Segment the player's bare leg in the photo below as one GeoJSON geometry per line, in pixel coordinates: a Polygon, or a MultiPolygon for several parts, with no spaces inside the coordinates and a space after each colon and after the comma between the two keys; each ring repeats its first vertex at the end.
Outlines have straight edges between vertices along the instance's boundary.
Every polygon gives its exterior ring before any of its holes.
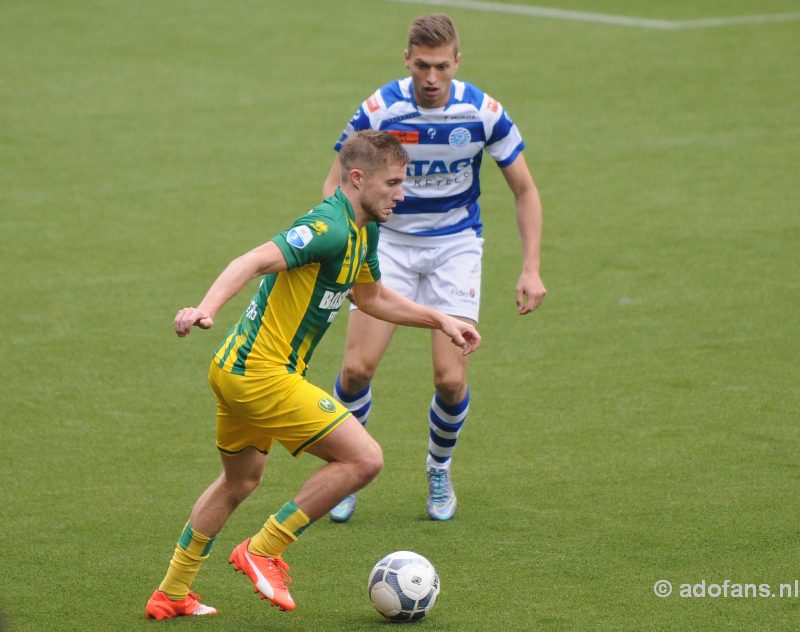
{"type": "Polygon", "coordinates": [[[216,535],[239,504],[260,485],[268,456],[252,447],[248,448],[234,455],[221,454],[223,472],[196,501],[191,513],[190,522],[201,533],[216,535]]]}
{"type": "Polygon", "coordinates": [[[271,515],[258,534],[241,542],[232,552],[229,561],[252,581],[256,592],[282,610],[294,610],[295,604],[287,586],[290,581],[288,564],[282,559],[282,553],[313,521],[324,515],[344,496],[368,484],[379,472],[384,464],[380,447],[350,414],[342,424],[306,451],[328,462],[324,466],[307,479],[292,501],[287,502],[277,514],[271,515]]]}
{"type": "Polygon", "coordinates": [[[341,385],[347,393],[355,393],[363,390],[369,386],[396,329],[396,325],[372,317],[358,310],[350,310],[348,317],[348,326],[345,353],[340,374],[340,381],[341,385]]]}
{"type": "MultiPolygon", "coordinates": [[[[429,415],[429,424],[430,432],[428,445],[429,449],[426,465],[429,490],[427,508],[429,517],[433,520],[448,520],[456,513],[457,501],[452,485],[450,471],[451,459],[459,435],[468,413],[469,405],[469,393],[467,381],[469,356],[464,356],[460,349],[454,345],[448,337],[438,331],[434,331],[432,337],[432,348],[434,371],[435,394],[432,400],[429,415]]],[[[462,318],[466,322],[475,323],[468,319],[462,318]]]]}
{"type": "MultiPolygon", "coordinates": [[[[345,354],[342,367],[334,388],[334,394],[351,412],[361,424],[365,427],[371,408],[371,381],[396,329],[395,325],[374,318],[358,310],[350,310],[348,318],[348,331],[345,354]]],[[[331,519],[336,522],[345,522],[351,517],[355,509],[356,501],[356,494],[349,494],[330,511],[331,519]]]]}
{"type": "MultiPolygon", "coordinates": [[[[449,405],[455,405],[463,401],[468,389],[467,380],[470,356],[465,356],[460,348],[453,344],[449,337],[437,330],[432,330],[432,354],[434,373],[434,384],[438,395],[449,405]]],[[[472,320],[465,318],[458,318],[464,322],[475,324],[472,320]]]]}
{"type": "Polygon", "coordinates": [[[326,437],[309,448],[308,452],[328,462],[328,463],[306,480],[294,500],[313,521],[326,514],[343,497],[364,487],[376,477],[383,467],[383,456],[380,446],[353,417],[349,416],[345,421],[326,437]]]}
{"type": "Polygon", "coordinates": [[[195,503],[187,523],[177,545],[164,580],[148,601],[146,608],[146,618],[167,619],[182,616],[210,615],[218,612],[214,608],[201,603],[199,596],[191,591],[191,585],[203,562],[207,559],[217,534],[235,509],[260,483],[267,457],[253,448],[248,448],[242,452],[232,456],[221,454],[223,473],[201,495],[195,503]]]}

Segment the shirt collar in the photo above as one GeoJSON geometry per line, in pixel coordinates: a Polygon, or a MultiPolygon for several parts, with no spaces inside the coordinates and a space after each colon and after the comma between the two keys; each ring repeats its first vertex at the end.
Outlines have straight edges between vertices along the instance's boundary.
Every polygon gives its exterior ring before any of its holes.
{"type": "Polygon", "coordinates": [[[336,193],[335,191],[334,197],[340,202],[344,205],[347,217],[350,222],[355,225],[355,213],[353,208],[349,200],[346,195],[342,192],[340,187],[337,186],[336,193]]]}

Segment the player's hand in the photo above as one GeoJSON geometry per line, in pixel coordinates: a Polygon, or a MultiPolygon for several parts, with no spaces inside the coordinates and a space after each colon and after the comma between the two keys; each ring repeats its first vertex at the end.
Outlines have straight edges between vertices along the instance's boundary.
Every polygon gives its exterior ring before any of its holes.
{"type": "Polygon", "coordinates": [[[209,329],[213,324],[213,319],[203,311],[193,307],[188,307],[178,311],[174,320],[174,326],[176,334],[180,337],[186,337],[191,331],[193,326],[197,326],[203,329],[209,329]]]}
{"type": "Polygon", "coordinates": [[[534,272],[522,272],[516,286],[516,304],[519,315],[525,315],[533,311],[539,307],[545,298],[547,291],[538,273],[534,272]]]}
{"type": "Polygon", "coordinates": [[[454,344],[462,349],[463,355],[468,355],[475,351],[481,344],[481,336],[472,324],[450,317],[442,330],[445,334],[449,336],[454,344]]]}

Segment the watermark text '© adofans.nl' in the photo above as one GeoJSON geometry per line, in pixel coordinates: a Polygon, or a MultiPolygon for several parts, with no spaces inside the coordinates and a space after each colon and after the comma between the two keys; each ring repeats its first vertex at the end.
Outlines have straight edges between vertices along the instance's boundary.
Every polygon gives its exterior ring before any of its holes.
{"type": "Polygon", "coordinates": [[[654,582],[653,591],[655,595],[661,598],[675,597],[684,598],[734,598],[785,598],[796,599],[800,598],[800,579],[775,585],[766,583],[735,582],[727,579],[717,582],[711,582],[703,580],[691,583],[675,583],[664,579],[654,582]]]}

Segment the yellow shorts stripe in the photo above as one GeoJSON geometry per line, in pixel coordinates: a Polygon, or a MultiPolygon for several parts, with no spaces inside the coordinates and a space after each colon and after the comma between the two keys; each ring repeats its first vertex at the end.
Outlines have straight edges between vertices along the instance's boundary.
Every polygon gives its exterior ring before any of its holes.
{"type": "Polygon", "coordinates": [[[297,449],[293,454],[293,456],[297,456],[302,451],[328,434],[335,428],[343,422],[350,413],[347,410],[346,412],[313,437],[311,438],[297,449]]]}

